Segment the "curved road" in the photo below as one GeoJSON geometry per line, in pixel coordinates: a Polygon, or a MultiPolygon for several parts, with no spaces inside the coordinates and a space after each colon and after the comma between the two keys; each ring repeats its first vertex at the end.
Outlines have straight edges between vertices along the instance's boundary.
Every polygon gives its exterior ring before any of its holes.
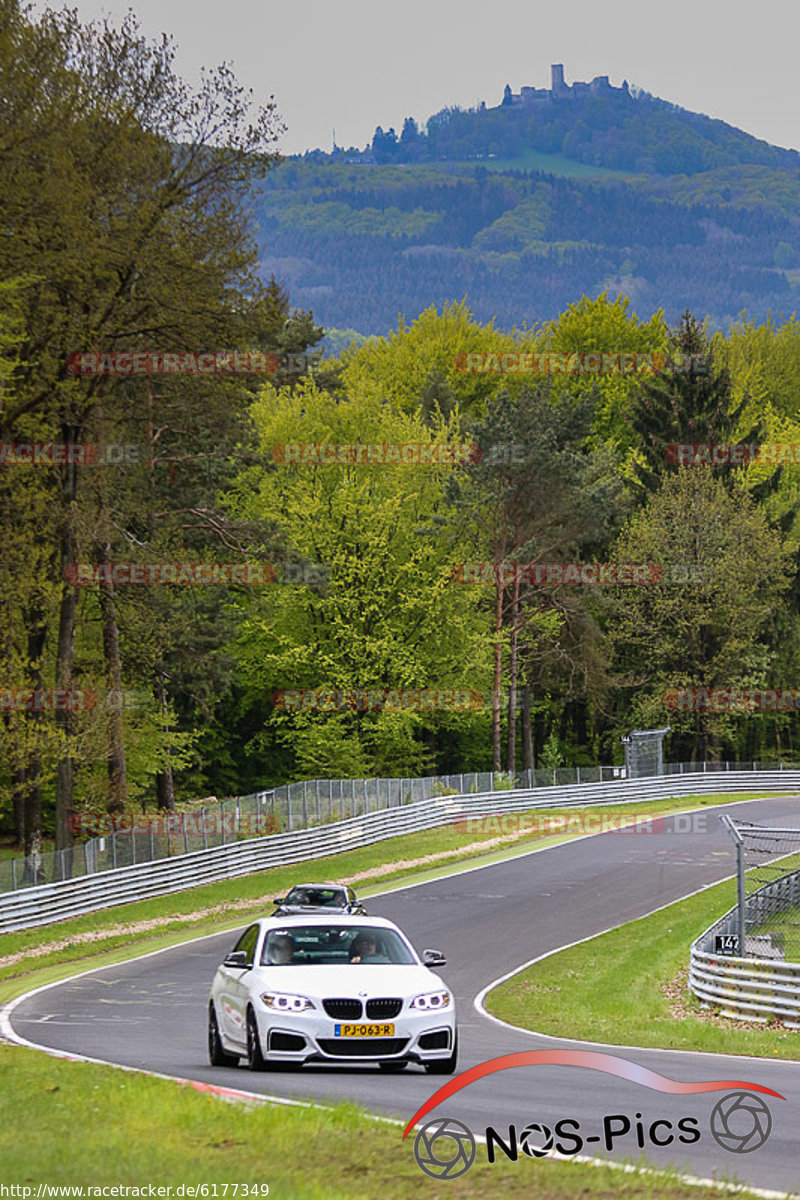
{"type": "MultiPolygon", "coordinates": [[[[735,1078],[771,1087],[787,1099],[766,1098],[773,1122],[769,1141],[756,1151],[740,1155],[724,1149],[710,1136],[711,1109],[726,1091],[674,1097],[594,1070],[553,1065],[508,1069],[472,1083],[431,1113],[463,1120],[480,1137],[490,1124],[507,1142],[509,1125],[579,1121],[584,1154],[604,1155],[604,1117],[628,1117],[632,1131],[613,1140],[611,1158],[647,1156],[653,1164],[669,1163],[694,1177],[735,1179],[782,1192],[800,1190],[800,1154],[797,1135],[800,1106],[800,1063],[625,1048],[625,1029],[620,1029],[618,1048],[567,1042],[511,1029],[482,1015],[472,1003],[486,984],[541,954],[638,917],[735,872],[733,846],[716,815],[722,812],[769,825],[799,824],[800,797],[736,803],[697,813],[698,828],[684,833],[688,818],[668,818],[659,833],[595,835],[421,885],[370,898],[369,912],[396,920],[416,945],[442,948],[449,963],[441,972],[458,1000],[461,1049],[459,1072],[499,1055],[534,1049],[602,1049],[681,1082],[735,1078]],[[677,1121],[695,1117],[701,1137],[693,1144],[652,1145],[647,1134],[655,1120],[677,1121]],[[644,1126],[644,1152],[636,1144],[637,1114],[644,1126]]],[[[213,971],[238,935],[226,932],[49,987],[17,1004],[9,1020],[15,1035],[31,1043],[115,1063],[272,1095],[333,1101],[346,1098],[406,1122],[446,1080],[412,1067],[401,1074],[386,1075],[375,1067],[337,1069],[319,1065],[296,1073],[252,1073],[242,1068],[212,1070],[206,1060],[206,1002],[213,971]]],[[[413,1136],[402,1142],[398,1131],[398,1154],[411,1155],[413,1136]]],[[[660,1141],[669,1135],[662,1124],[653,1133],[660,1141]]]]}

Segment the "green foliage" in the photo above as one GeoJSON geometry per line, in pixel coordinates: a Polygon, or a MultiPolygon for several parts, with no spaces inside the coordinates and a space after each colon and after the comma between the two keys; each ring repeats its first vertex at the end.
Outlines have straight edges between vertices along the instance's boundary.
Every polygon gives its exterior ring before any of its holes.
{"type": "Polygon", "coordinates": [[[614,547],[616,561],[650,563],[662,567],[662,579],[647,586],[619,588],[614,599],[614,618],[609,631],[615,648],[619,684],[626,689],[630,724],[640,728],[658,727],[668,722],[694,757],[709,746],[713,753],[745,718],[736,714],[704,711],[674,712],[666,706],[666,693],[673,689],[710,688],[758,688],[775,686],[770,677],[776,654],[769,637],[770,620],[787,586],[788,550],[779,534],[770,527],[762,510],[743,492],[729,489],[705,467],[684,467],[664,479],[643,509],[633,516],[614,547]]]}

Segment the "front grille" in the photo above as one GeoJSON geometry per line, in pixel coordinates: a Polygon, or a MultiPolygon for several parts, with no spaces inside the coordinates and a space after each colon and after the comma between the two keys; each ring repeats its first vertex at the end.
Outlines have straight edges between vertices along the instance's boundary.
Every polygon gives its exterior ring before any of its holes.
{"type": "Polygon", "coordinates": [[[398,1015],[402,1008],[403,1001],[399,998],[377,998],[366,1001],[366,1018],[373,1020],[384,1020],[392,1018],[398,1015]]]}
{"type": "Polygon", "coordinates": [[[332,998],[323,1001],[323,1007],[326,1014],[332,1018],[349,1021],[358,1020],[362,1017],[362,1005],[361,1000],[345,998],[332,998]]]}
{"type": "Polygon", "coordinates": [[[341,1058],[347,1058],[382,1057],[400,1054],[405,1048],[408,1042],[408,1038],[354,1038],[318,1039],[318,1044],[323,1053],[341,1058]]]}
{"type": "Polygon", "coordinates": [[[427,1033],[420,1036],[418,1043],[420,1049],[429,1050],[436,1050],[440,1049],[445,1050],[449,1048],[449,1032],[446,1030],[442,1030],[431,1033],[427,1033]]]}
{"type": "Polygon", "coordinates": [[[270,1031],[269,1048],[272,1051],[283,1051],[287,1052],[303,1050],[306,1045],[306,1040],[303,1036],[277,1031],[270,1031]]]}

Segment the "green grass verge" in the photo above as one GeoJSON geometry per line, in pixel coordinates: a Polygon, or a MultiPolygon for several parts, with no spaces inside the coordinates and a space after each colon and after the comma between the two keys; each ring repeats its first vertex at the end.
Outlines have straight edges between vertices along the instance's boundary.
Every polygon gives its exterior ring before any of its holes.
{"type": "MultiPolygon", "coordinates": [[[[632,180],[638,178],[634,172],[583,163],[558,154],[547,153],[528,148],[515,157],[489,158],[462,160],[455,164],[471,173],[479,166],[492,171],[522,170],[529,171],[539,171],[569,178],[603,178],[623,180],[632,180]]],[[[453,168],[453,164],[449,161],[442,166],[453,168]]]]}
{"type": "Polygon", "coordinates": [[[719,1200],[718,1190],[685,1184],[673,1173],[642,1175],[589,1164],[548,1162],[526,1159],[488,1165],[482,1146],[470,1171],[456,1180],[437,1182],[422,1173],[413,1156],[413,1133],[403,1142],[401,1126],[370,1120],[354,1104],[340,1103],[328,1110],[265,1104],[233,1105],[171,1082],[99,1066],[58,1060],[23,1048],[0,1045],[0,1158],[3,1184],[37,1188],[39,1183],[69,1186],[141,1186],[216,1185],[218,1197],[227,1183],[233,1200],[233,1184],[268,1185],[270,1200],[404,1200],[409,1197],[494,1200],[500,1195],[528,1200],[607,1200],[611,1197],[672,1200],[719,1200]]]}
{"type": "Polygon", "coordinates": [[[559,1037],[612,1044],[794,1059],[800,1059],[800,1034],[776,1021],[764,1026],[726,1019],[703,1007],[685,988],[690,944],[701,932],[736,903],[735,880],[727,880],[659,911],[555,954],[522,971],[487,995],[485,1008],[493,1015],[516,1026],[559,1037]]]}
{"type": "MultiPolygon", "coordinates": [[[[579,835],[581,828],[575,824],[587,817],[597,821],[641,815],[660,815],[732,802],[730,796],[713,795],[589,809],[535,810],[514,817],[520,820],[565,816],[567,833],[555,837],[534,832],[497,846],[495,838],[504,831],[502,823],[482,834],[459,832],[452,824],[416,834],[404,835],[330,857],[208,884],[177,893],[100,910],[66,921],[4,935],[0,941],[0,1003],[32,987],[93,967],[126,959],[194,937],[240,927],[255,913],[272,911],[268,901],[284,892],[300,878],[311,880],[349,878],[377,867],[386,870],[379,880],[355,884],[360,895],[367,897],[391,886],[440,877],[463,865],[489,864],[579,835]]],[[[737,794],[736,800],[755,798],[757,794],[737,794]]]]}

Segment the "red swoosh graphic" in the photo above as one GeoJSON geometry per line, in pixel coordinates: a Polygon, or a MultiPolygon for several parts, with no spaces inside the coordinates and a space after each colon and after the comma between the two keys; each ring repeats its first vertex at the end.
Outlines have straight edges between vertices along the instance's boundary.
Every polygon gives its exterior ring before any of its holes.
{"type": "Polygon", "coordinates": [[[669,1094],[692,1094],[723,1090],[739,1089],[767,1094],[784,1099],[783,1095],[765,1086],[734,1079],[687,1083],[674,1080],[619,1057],[600,1052],[582,1051],[541,1050],[515,1053],[498,1057],[472,1067],[444,1084],[411,1118],[403,1134],[404,1139],[415,1124],[441,1103],[471,1083],[495,1072],[519,1066],[552,1065],[574,1066],[596,1070],[669,1094]]]}

